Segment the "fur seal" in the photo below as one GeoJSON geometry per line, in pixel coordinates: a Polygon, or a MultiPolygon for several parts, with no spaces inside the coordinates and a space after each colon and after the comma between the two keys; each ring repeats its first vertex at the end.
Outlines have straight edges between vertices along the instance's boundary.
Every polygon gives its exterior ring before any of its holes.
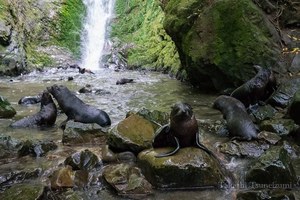
{"type": "Polygon", "coordinates": [[[40,94],[36,95],[38,96],[26,96],[21,98],[18,102],[18,104],[23,105],[36,104],[41,102],[42,95],[40,94]]]}
{"type": "Polygon", "coordinates": [[[74,120],[75,122],[88,123],[96,123],[101,126],[107,126],[111,125],[111,121],[108,115],[105,111],[96,108],[96,107],[89,105],[85,103],[81,100],[66,87],[62,85],[56,85],[56,84],[50,87],[47,87],[47,89],[54,97],[57,100],[58,104],[63,111],[67,116],[67,121],[70,120],[74,120]]]}
{"type": "Polygon", "coordinates": [[[37,113],[33,115],[26,117],[15,122],[10,125],[12,127],[27,127],[44,126],[46,127],[53,126],[55,123],[57,115],[57,109],[55,104],[49,92],[45,91],[42,93],[41,100],[41,104],[40,111],[37,113]]]}
{"type": "Polygon", "coordinates": [[[231,93],[231,96],[241,101],[245,106],[247,108],[251,105],[253,105],[259,102],[264,101],[275,91],[276,87],[276,80],[274,74],[272,70],[255,65],[254,68],[257,70],[257,74],[251,79],[236,89],[231,93]]]}
{"type": "Polygon", "coordinates": [[[133,79],[123,78],[122,78],[116,82],[116,85],[121,85],[129,83],[132,83],[133,81],[133,79]]]}
{"type": "Polygon", "coordinates": [[[171,107],[170,119],[170,123],[165,125],[158,129],[153,140],[152,144],[153,148],[165,147],[169,146],[176,147],[173,151],[166,153],[156,155],[155,157],[164,157],[169,156],[174,154],[182,147],[196,146],[205,151],[210,155],[214,156],[216,159],[216,156],[202,144],[199,141],[198,124],[196,119],[193,113],[192,108],[189,104],[180,102],[171,107]]]}
{"type": "Polygon", "coordinates": [[[257,139],[258,128],[253,122],[248,114],[244,105],[238,100],[233,97],[222,95],[218,97],[217,97],[215,101],[214,100],[213,108],[220,110],[223,115],[223,117],[226,121],[228,130],[229,130],[230,135],[235,136],[240,139],[245,140],[257,139]]]}

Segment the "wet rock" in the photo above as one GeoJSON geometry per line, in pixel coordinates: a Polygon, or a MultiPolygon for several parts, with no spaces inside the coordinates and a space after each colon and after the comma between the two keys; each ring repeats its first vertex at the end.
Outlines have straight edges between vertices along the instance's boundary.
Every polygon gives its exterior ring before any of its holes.
{"type": "Polygon", "coordinates": [[[277,106],[282,108],[286,108],[289,104],[296,91],[300,89],[300,78],[295,78],[293,79],[289,79],[284,81],[280,84],[278,88],[271,96],[266,102],[273,106],[277,106]]]}
{"type": "Polygon", "coordinates": [[[64,164],[67,165],[71,166],[73,170],[88,170],[88,171],[100,166],[101,164],[101,160],[99,160],[97,156],[89,150],[87,148],[86,150],[79,152],[77,152],[73,154],[65,160],[64,164]]]}
{"type": "MultiPolygon", "coordinates": [[[[41,168],[37,166],[35,168],[35,166],[28,168],[29,167],[25,168],[23,167],[19,169],[19,167],[14,167],[14,170],[10,170],[12,169],[11,166],[6,166],[8,167],[2,165],[4,168],[3,172],[0,175],[0,188],[4,188],[5,186],[23,182],[23,181],[31,179],[35,179],[41,175],[42,170],[41,168]]],[[[23,165],[22,161],[21,163],[20,161],[19,165],[23,165]]],[[[16,165],[16,163],[13,164],[16,165]]]]}
{"type": "MultiPolygon", "coordinates": [[[[274,184],[274,186],[275,188],[272,188],[272,190],[262,190],[254,191],[256,190],[245,191],[239,192],[237,195],[237,200],[263,200],[267,199],[276,200],[294,200],[296,199],[294,194],[290,191],[284,190],[284,188],[279,187],[279,189],[276,189],[276,188],[274,184]]],[[[271,184],[270,187],[272,187],[271,184]]],[[[288,186],[287,184],[286,186],[288,186]]],[[[255,189],[254,187],[253,189],[255,189]]],[[[289,189],[288,187],[287,189],[289,189]]]]}
{"type": "Polygon", "coordinates": [[[102,149],[102,156],[101,158],[104,163],[108,163],[117,161],[117,155],[113,152],[110,150],[108,145],[105,145],[102,149]]]}
{"type": "Polygon", "coordinates": [[[294,169],[292,165],[291,159],[287,151],[283,147],[277,146],[273,147],[267,151],[260,157],[251,164],[246,174],[245,179],[247,184],[261,184],[261,188],[264,188],[263,184],[295,184],[297,180],[295,179],[297,178],[294,169]]]}
{"type": "Polygon", "coordinates": [[[0,195],[0,199],[3,200],[31,200],[42,199],[45,190],[45,186],[42,184],[37,184],[29,183],[27,184],[19,184],[13,185],[13,186],[6,190],[1,194],[0,195]]]}
{"type": "Polygon", "coordinates": [[[295,123],[300,125],[300,114],[299,116],[300,110],[300,90],[297,90],[292,99],[290,104],[288,108],[288,112],[287,113],[291,119],[293,119],[295,123]]]}
{"type": "Polygon", "coordinates": [[[133,114],[123,120],[118,124],[109,132],[107,142],[111,148],[120,151],[131,151],[137,154],[138,153],[143,150],[151,147],[151,142],[154,137],[155,131],[151,122],[140,116],[135,114],[133,114]]]}
{"type": "Polygon", "coordinates": [[[262,106],[256,105],[255,107],[251,107],[251,112],[250,116],[252,116],[255,120],[258,124],[259,123],[264,120],[271,119],[274,117],[276,112],[277,112],[275,108],[268,104],[262,106]]]}
{"type": "Polygon", "coordinates": [[[80,89],[79,90],[78,92],[81,93],[92,93],[92,89],[89,87],[86,86],[80,89]]]}
{"type": "Polygon", "coordinates": [[[58,149],[57,148],[58,146],[52,141],[38,141],[36,142],[28,140],[23,143],[21,148],[19,149],[18,154],[19,156],[23,156],[30,155],[34,157],[38,157],[45,156],[46,153],[52,150],[58,149]]]}
{"type": "Polygon", "coordinates": [[[15,109],[14,109],[8,101],[8,100],[1,96],[0,97],[0,118],[12,118],[16,113],[15,109]]]}
{"type": "Polygon", "coordinates": [[[10,137],[12,136],[1,135],[0,133],[0,159],[3,158],[14,157],[17,152],[17,150],[21,147],[22,143],[22,142],[16,139],[12,138],[10,137]]]}
{"type": "Polygon", "coordinates": [[[10,42],[11,38],[11,25],[6,24],[3,20],[0,20],[0,45],[3,46],[7,46],[9,45],[11,41],[10,42]]]}
{"type": "Polygon", "coordinates": [[[139,168],[126,164],[118,164],[116,165],[112,165],[105,167],[104,172],[103,170],[103,175],[106,181],[117,191],[118,195],[120,195],[133,198],[141,198],[147,195],[152,194],[153,194],[152,186],[151,185],[145,178],[142,174],[139,168]]]}
{"type": "Polygon", "coordinates": [[[273,132],[277,134],[282,137],[285,136],[286,136],[293,131],[299,127],[292,121],[294,120],[288,119],[272,119],[270,120],[266,120],[262,122],[259,126],[261,131],[265,130],[263,131],[273,132]]]}
{"type": "Polygon", "coordinates": [[[277,142],[281,140],[281,137],[276,134],[276,133],[264,131],[261,131],[258,135],[258,139],[266,141],[268,143],[273,145],[279,143],[277,142]]]}
{"type": "Polygon", "coordinates": [[[226,178],[222,171],[220,164],[216,160],[211,157],[204,151],[198,148],[189,147],[181,149],[174,155],[167,157],[158,158],[154,157],[159,153],[165,152],[171,150],[167,148],[154,149],[149,149],[139,153],[138,158],[138,163],[142,170],[147,180],[154,186],[158,188],[172,189],[207,188],[220,188],[224,184],[226,184],[226,178]]]}
{"type": "Polygon", "coordinates": [[[98,145],[107,143],[106,142],[106,130],[97,124],[87,124],[76,122],[75,123],[72,119],[66,123],[66,124],[65,128],[63,132],[63,136],[62,140],[63,144],[67,145],[92,144],[96,144],[98,145]]]}
{"type": "Polygon", "coordinates": [[[58,169],[59,170],[54,171],[52,175],[49,177],[52,189],[66,188],[70,188],[74,186],[74,173],[71,166],[66,166],[66,167],[58,169]]]}
{"type": "Polygon", "coordinates": [[[298,53],[297,55],[296,53],[291,64],[291,68],[290,66],[289,71],[293,73],[297,73],[300,72],[300,54],[298,53]]]}
{"type": "Polygon", "coordinates": [[[136,157],[132,152],[126,151],[128,152],[122,152],[117,154],[117,158],[119,162],[123,163],[132,164],[136,163],[137,158],[136,157]]]}
{"type": "Polygon", "coordinates": [[[75,170],[74,179],[74,183],[76,187],[78,187],[83,188],[87,186],[89,182],[89,172],[86,170],[77,170],[76,172],[75,170]]]}
{"type": "Polygon", "coordinates": [[[152,111],[145,108],[144,108],[140,110],[139,110],[136,114],[141,116],[148,120],[154,124],[155,128],[159,128],[159,126],[157,126],[157,124],[164,125],[168,123],[169,123],[169,113],[165,112],[157,111],[159,110],[154,110],[152,111]]]}
{"type": "Polygon", "coordinates": [[[267,150],[271,146],[265,143],[260,143],[257,141],[241,141],[233,140],[219,145],[219,148],[221,152],[232,156],[243,157],[256,157],[254,158],[259,157],[267,150]]]}

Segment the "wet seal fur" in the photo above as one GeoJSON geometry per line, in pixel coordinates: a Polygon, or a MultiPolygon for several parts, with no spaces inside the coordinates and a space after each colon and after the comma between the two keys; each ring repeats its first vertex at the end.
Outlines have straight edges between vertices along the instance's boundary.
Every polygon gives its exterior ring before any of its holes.
{"type": "Polygon", "coordinates": [[[34,127],[38,126],[49,127],[54,125],[56,120],[57,114],[57,109],[55,104],[49,92],[45,91],[44,91],[41,97],[41,104],[40,111],[37,113],[33,115],[26,117],[15,122],[10,125],[12,127],[16,127],[14,128],[21,127],[34,127]]]}
{"type": "Polygon", "coordinates": [[[21,98],[18,102],[18,104],[23,105],[36,104],[41,102],[42,94],[38,94],[37,96],[26,96],[21,98]]]}
{"type": "Polygon", "coordinates": [[[255,65],[254,67],[257,71],[257,74],[251,79],[236,89],[231,93],[231,96],[241,101],[245,106],[247,108],[251,105],[253,105],[259,102],[265,101],[275,90],[277,86],[276,85],[276,80],[274,74],[272,70],[255,65]]]}
{"type": "Polygon", "coordinates": [[[56,84],[50,87],[47,87],[47,89],[54,97],[57,100],[58,104],[63,111],[67,116],[67,121],[70,120],[74,120],[75,122],[88,123],[95,123],[101,126],[107,126],[111,125],[111,121],[110,118],[106,112],[95,107],[87,104],[85,103],[81,100],[66,87],[62,85],[57,86],[56,84]]]}
{"type": "Polygon", "coordinates": [[[222,95],[218,97],[217,97],[215,101],[214,100],[213,108],[220,110],[223,115],[223,117],[226,121],[228,130],[229,130],[230,135],[235,136],[237,139],[246,140],[256,139],[257,137],[258,132],[258,128],[253,122],[247,112],[245,107],[242,102],[241,102],[233,97],[222,95]]]}
{"type": "Polygon", "coordinates": [[[170,123],[163,126],[157,130],[154,138],[152,144],[153,148],[168,147],[168,146],[175,147],[173,151],[156,155],[157,158],[162,157],[170,156],[176,153],[181,147],[185,147],[194,146],[198,147],[214,157],[217,158],[215,155],[202,144],[199,141],[199,137],[198,126],[197,121],[193,113],[192,108],[189,104],[180,102],[175,104],[172,108],[170,115],[170,123]]]}

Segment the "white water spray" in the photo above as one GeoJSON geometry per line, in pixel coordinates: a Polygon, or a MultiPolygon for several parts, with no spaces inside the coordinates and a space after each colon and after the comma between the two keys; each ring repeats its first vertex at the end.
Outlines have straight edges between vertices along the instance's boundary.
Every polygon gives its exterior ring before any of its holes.
{"type": "Polygon", "coordinates": [[[83,0],[84,3],[87,9],[87,15],[84,24],[82,38],[82,50],[81,67],[93,70],[100,70],[100,64],[102,53],[104,47],[106,36],[106,29],[108,21],[113,11],[113,0],[83,0]]]}

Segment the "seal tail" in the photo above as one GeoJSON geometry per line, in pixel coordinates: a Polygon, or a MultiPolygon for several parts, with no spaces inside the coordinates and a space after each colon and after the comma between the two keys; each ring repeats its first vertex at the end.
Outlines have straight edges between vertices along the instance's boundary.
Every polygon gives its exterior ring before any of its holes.
{"type": "Polygon", "coordinates": [[[176,148],[172,151],[169,152],[156,155],[154,156],[157,158],[165,157],[170,156],[174,154],[180,149],[180,145],[178,140],[175,136],[174,138],[176,143],[176,148]]]}

